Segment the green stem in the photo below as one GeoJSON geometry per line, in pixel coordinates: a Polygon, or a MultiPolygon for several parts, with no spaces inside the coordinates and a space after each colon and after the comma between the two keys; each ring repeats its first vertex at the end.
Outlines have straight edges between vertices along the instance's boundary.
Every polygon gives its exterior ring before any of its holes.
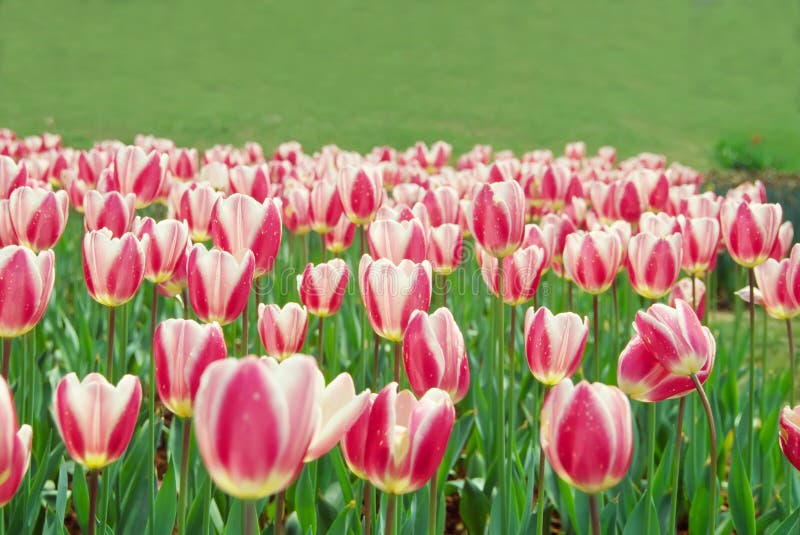
{"type": "MultiPolygon", "coordinates": [[[[148,518],[151,529],[151,534],[154,529],[156,519],[155,518],[156,479],[155,466],[156,437],[155,380],[155,360],[154,353],[151,352],[149,376],[148,418],[149,444],[150,463],[148,469],[148,492],[151,506],[148,510],[148,518]]],[[[150,327],[150,333],[151,347],[154,340],[154,336],[157,322],[158,302],[158,292],[155,286],[152,286],[152,293],[150,327]]]]}
{"type": "Polygon", "coordinates": [[[790,403],[793,408],[795,405],[795,358],[793,336],[791,320],[787,318],[786,323],[790,365],[790,403]]]}
{"type": "Polygon", "coordinates": [[[283,490],[278,493],[276,500],[275,527],[275,531],[274,531],[276,535],[283,535],[284,531],[284,523],[283,518],[284,514],[285,494],[285,490],[283,490]]]}
{"type": "Polygon", "coordinates": [[[670,502],[670,521],[669,526],[677,532],[677,502],[680,472],[680,457],[682,442],[682,429],[686,400],[686,396],[680,398],[678,412],[678,416],[676,428],[675,447],[672,471],[672,484],[670,502]]]}
{"type": "Polygon", "coordinates": [[[369,482],[365,481],[362,492],[364,496],[362,496],[364,520],[364,535],[371,535],[372,527],[372,490],[369,482]]]}
{"type": "Polygon", "coordinates": [[[207,484],[205,488],[205,501],[204,499],[205,506],[203,509],[203,520],[202,525],[203,527],[202,534],[207,535],[211,532],[210,511],[212,507],[212,491],[213,483],[210,478],[210,475],[207,474],[208,479],[207,484]]]}
{"type": "Polygon", "coordinates": [[[593,332],[594,338],[593,351],[595,372],[594,377],[594,381],[600,381],[600,375],[601,371],[599,349],[599,322],[598,303],[599,299],[597,294],[592,296],[593,318],[593,332]]]}
{"type": "Polygon", "coordinates": [[[613,354],[616,355],[619,353],[618,345],[619,341],[619,325],[620,321],[618,297],[618,290],[616,276],[612,284],[612,295],[614,316],[613,327],[613,354]]]}
{"type": "Polygon", "coordinates": [[[438,499],[437,480],[439,475],[435,474],[430,481],[430,498],[428,531],[429,535],[435,535],[437,532],[437,519],[438,499]]]}
{"type": "Polygon", "coordinates": [[[323,337],[323,329],[324,319],[321,315],[318,319],[318,357],[319,365],[320,369],[324,370],[324,360],[323,337]]]}
{"type": "MultiPolygon", "coordinates": [[[[656,403],[648,403],[648,454],[647,477],[647,491],[649,498],[654,500],[653,493],[653,480],[655,473],[655,451],[656,429],[656,403]]],[[[648,504],[645,508],[645,524],[648,530],[651,522],[651,509],[648,504]]]]}
{"type": "Polygon", "coordinates": [[[592,531],[593,535],[601,535],[600,526],[599,510],[598,507],[597,496],[592,493],[589,497],[590,511],[592,531]]]}
{"type": "MultiPolygon", "coordinates": [[[[544,483],[546,458],[544,448],[540,446],[539,466],[538,470],[537,489],[537,527],[535,535],[544,535],[544,516],[545,494],[544,483]]],[[[539,405],[539,415],[541,412],[541,408],[544,404],[544,400],[549,390],[549,386],[545,385],[544,386],[539,405]]]]}
{"type": "Polygon", "coordinates": [[[186,507],[188,491],[189,465],[191,438],[191,431],[192,421],[190,417],[183,420],[181,471],[180,476],[180,484],[178,498],[178,531],[179,535],[184,535],[186,532],[186,507]]]}
{"type": "Polygon", "coordinates": [[[396,507],[397,501],[397,495],[393,494],[388,494],[387,497],[388,499],[387,504],[385,526],[385,531],[384,529],[386,535],[393,535],[395,532],[396,507]]]}
{"type": "Polygon", "coordinates": [[[509,380],[508,384],[509,394],[509,420],[510,426],[509,433],[510,447],[511,451],[516,451],[516,398],[514,392],[514,386],[516,383],[515,370],[516,372],[515,355],[515,341],[516,319],[517,306],[511,306],[509,333],[509,344],[508,348],[509,354],[509,380]]]}
{"type": "Polygon", "coordinates": [[[749,358],[749,388],[747,422],[747,454],[746,465],[748,469],[748,473],[752,476],[753,472],[754,440],[754,430],[753,428],[755,416],[755,324],[754,298],[755,280],[753,267],[748,270],[749,286],[749,315],[750,323],[749,358]]]}
{"type": "Polygon", "coordinates": [[[380,343],[380,337],[375,333],[374,335],[373,370],[372,381],[373,387],[373,391],[378,391],[380,382],[378,374],[378,370],[380,343]]]}
{"type": "Polygon", "coordinates": [[[394,342],[394,381],[399,385],[401,385],[401,377],[402,379],[401,370],[401,363],[402,359],[400,350],[401,346],[401,342],[394,342]]]}
{"type": "Polygon", "coordinates": [[[106,374],[109,381],[113,384],[114,380],[113,376],[114,372],[114,342],[115,334],[116,312],[116,307],[109,307],[108,324],[109,333],[108,338],[108,342],[106,366],[106,374]]]}
{"type": "Polygon", "coordinates": [[[243,531],[244,535],[256,535],[259,533],[257,523],[255,507],[255,502],[251,500],[245,500],[242,505],[243,523],[243,531]]]}
{"type": "Polygon", "coordinates": [[[10,360],[12,340],[11,338],[3,338],[3,352],[2,371],[2,375],[5,380],[8,381],[9,372],[10,364],[10,360]]]}
{"type": "Polygon", "coordinates": [[[246,356],[248,353],[248,331],[249,309],[249,305],[250,297],[248,292],[247,300],[243,311],[241,321],[242,327],[241,352],[241,356],[246,356]]]}
{"type": "Polygon", "coordinates": [[[715,532],[717,508],[716,487],[717,455],[717,435],[712,410],[707,396],[696,374],[692,374],[691,378],[699,395],[705,411],[709,429],[710,447],[710,482],[709,495],[710,499],[709,504],[709,534],[713,535],[715,532]]]}
{"type": "Polygon", "coordinates": [[[498,297],[496,301],[495,318],[497,323],[496,332],[497,339],[495,347],[496,355],[496,367],[495,372],[497,383],[497,392],[498,396],[496,422],[497,462],[498,476],[498,489],[501,533],[508,533],[507,524],[507,518],[506,471],[507,463],[505,447],[505,424],[506,426],[504,379],[505,371],[503,353],[504,318],[503,287],[503,259],[498,259],[498,297]]]}
{"type": "Polygon", "coordinates": [[[98,486],[98,480],[99,472],[92,470],[87,473],[89,492],[89,515],[87,521],[87,529],[88,535],[94,535],[97,522],[96,513],[97,492],[98,486]]]}
{"type": "Polygon", "coordinates": [[[183,319],[189,319],[190,313],[190,306],[188,296],[188,289],[184,288],[181,293],[181,299],[183,303],[183,319]]]}
{"type": "Polygon", "coordinates": [[[573,286],[569,280],[567,281],[568,295],[568,310],[570,311],[574,311],[574,303],[573,290],[573,286]]]}

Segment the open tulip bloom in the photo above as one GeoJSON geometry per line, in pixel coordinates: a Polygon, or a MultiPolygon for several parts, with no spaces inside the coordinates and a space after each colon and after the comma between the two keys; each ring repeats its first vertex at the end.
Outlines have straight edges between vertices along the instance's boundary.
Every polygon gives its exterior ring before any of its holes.
{"type": "Polygon", "coordinates": [[[30,462],[32,439],[32,428],[28,425],[18,426],[16,410],[11,392],[5,379],[0,376],[0,508],[7,504],[16,493],[29,466],[30,462]]]}

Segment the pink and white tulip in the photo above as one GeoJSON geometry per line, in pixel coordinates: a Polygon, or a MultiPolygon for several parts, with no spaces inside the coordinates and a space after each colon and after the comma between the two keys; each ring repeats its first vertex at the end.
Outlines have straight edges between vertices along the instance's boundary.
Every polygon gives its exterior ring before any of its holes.
{"type": "Polygon", "coordinates": [[[14,190],[10,195],[8,209],[11,222],[19,244],[30,248],[37,252],[54,247],[63,233],[66,226],[69,210],[69,197],[67,192],[63,190],[53,192],[43,188],[33,188],[24,186],[14,190]]]}
{"type": "Polygon", "coordinates": [[[609,231],[596,230],[589,232],[576,232],[567,236],[563,254],[564,269],[567,276],[578,285],[580,289],[593,295],[598,295],[606,291],[612,284],[623,261],[623,250],[621,240],[616,233],[609,231]]]}
{"type": "Polygon", "coordinates": [[[485,184],[478,189],[471,204],[467,208],[465,216],[471,233],[475,238],[476,242],[490,255],[497,258],[502,258],[508,256],[519,247],[522,242],[524,235],[525,216],[526,206],[523,192],[518,183],[511,181],[485,184]]]}
{"type": "Polygon", "coordinates": [[[203,242],[211,238],[211,223],[216,203],[222,198],[222,194],[208,185],[201,185],[194,188],[190,187],[181,195],[179,204],[176,211],[175,218],[179,220],[185,220],[189,226],[192,242],[203,242]]]}
{"type": "Polygon", "coordinates": [[[134,224],[136,236],[141,240],[144,236],[148,236],[148,250],[146,258],[145,278],[154,284],[158,284],[168,281],[180,267],[180,262],[186,262],[186,251],[190,244],[188,227],[186,223],[168,219],[157,222],[151,218],[147,217],[142,219],[137,218],[134,224]]]}
{"type": "Polygon", "coordinates": [[[779,204],[753,203],[729,200],[723,203],[720,215],[720,223],[723,240],[730,255],[737,264],[747,268],[752,268],[762,263],[768,258],[778,236],[782,214],[782,209],[779,204]]]}
{"type": "Polygon", "coordinates": [[[502,282],[502,296],[504,303],[513,306],[523,304],[534,297],[538,289],[545,262],[545,253],[542,248],[534,245],[524,248],[518,249],[510,255],[498,260],[481,249],[479,257],[482,277],[490,292],[495,296],[499,295],[500,274],[498,270],[499,261],[503,261],[502,282]]]}
{"type": "Polygon", "coordinates": [[[702,280],[694,278],[694,291],[692,288],[692,278],[686,277],[679,280],[673,287],[668,298],[669,306],[675,307],[678,299],[682,300],[693,306],[695,312],[700,320],[704,319],[706,304],[706,287],[702,280]]]}
{"type": "Polygon", "coordinates": [[[275,304],[266,304],[262,303],[258,305],[258,332],[268,356],[281,360],[297,353],[301,353],[305,341],[308,323],[306,308],[296,303],[290,302],[281,307],[275,304]]]}
{"type": "Polygon", "coordinates": [[[526,311],[524,323],[525,350],[528,364],[532,374],[540,382],[548,386],[552,386],[567,378],[573,376],[580,366],[589,333],[588,318],[581,319],[577,314],[570,312],[554,314],[546,307],[541,307],[535,310],[532,306],[526,311]]]}
{"type": "Polygon", "coordinates": [[[664,237],[660,237],[647,231],[636,235],[629,241],[626,266],[630,282],[635,292],[641,296],[650,299],[657,299],[667,294],[678,279],[681,270],[682,248],[682,242],[681,235],[677,233],[664,237]]]}
{"type": "Polygon", "coordinates": [[[280,212],[280,202],[267,198],[262,204],[250,197],[239,194],[234,194],[218,201],[214,207],[211,226],[212,235],[215,246],[240,258],[249,250],[253,253],[255,261],[255,278],[268,274],[273,269],[282,238],[282,224],[280,212]]]}
{"type": "Polygon", "coordinates": [[[373,221],[368,229],[368,242],[371,255],[375,258],[385,258],[396,264],[406,259],[416,263],[422,262],[426,258],[427,242],[426,232],[421,222],[417,219],[397,222],[393,220],[386,219],[373,221]]]}
{"type": "Polygon", "coordinates": [[[311,227],[314,231],[320,234],[326,234],[332,231],[339,221],[343,214],[343,209],[338,190],[336,184],[332,181],[326,179],[322,179],[315,182],[311,190],[309,200],[309,216],[311,227]]]}
{"type": "Polygon", "coordinates": [[[131,232],[125,233],[119,238],[114,238],[108,229],[86,232],[83,241],[83,267],[84,277],[89,293],[94,300],[106,306],[113,307],[123,305],[132,299],[141,286],[145,274],[147,253],[149,246],[149,237],[144,237],[140,240],[131,232]]]}
{"type": "Polygon", "coordinates": [[[346,288],[349,281],[350,271],[346,263],[342,260],[337,258],[315,266],[309,262],[302,275],[298,276],[298,291],[301,301],[312,315],[320,317],[327,317],[337,313],[342,304],[346,288]]]}
{"type": "Polygon", "coordinates": [[[678,219],[681,229],[683,254],[682,255],[682,267],[687,274],[702,277],[715,266],[720,236],[720,227],[717,219],[706,217],[686,218],[680,215],[678,219]]]}
{"type": "Polygon", "coordinates": [[[41,320],[50,299],[55,279],[55,255],[52,250],[43,251],[37,254],[26,248],[14,245],[0,248],[0,298],[3,304],[0,308],[0,338],[13,338],[26,334],[41,320]]]}
{"type": "Polygon", "coordinates": [[[429,230],[426,258],[431,264],[433,272],[442,275],[448,275],[454,272],[460,264],[463,252],[463,239],[460,227],[456,224],[447,223],[433,228],[429,230]]]}
{"type": "Polygon", "coordinates": [[[114,191],[103,193],[96,190],[88,190],[83,198],[84,218],[84,226],[86,231],[97,230],[104,228],[109,229],[114,237],[120,237],[131,230],[135,214],[135,197],[132,193],[124,196],[118,192],[114,191]]]}
{"type": "Polygon", "coordinates": [[[217,322],[224,326],[237,319],[243,311],[248,301],[254,274],[255,264],[252,252],[246,250],[242,258],[238,259],[228,252],[214,249],[208,250],[201,244],[195,244],[192,248],[187,261],[189,299],[193,310],[200,320],[206,322],[217,322]]]}
{"type": "Polygon", "coordinates": [[[382,176],[378,167],[369,165],[363,165],[359,167],[347,166],[340,170],[338,177],[337,188],[344,213],[355,225],[364,225],[371,222],[375,217],[377,211],[384,202],[385,196],[382,180],[382,176]]]}
{"type": "Polygon", "coordinates": [[[800,404],[793,409],[787,405],[781,411],[779,423],[779,441],[782,452],[793,466],[800,471],[800,404]]]}
{"type": "Polygon", "coordinates": [[[32,440],[32,428],[28,425],[18,426],[16,411],[10,388],[4,378],[0,377],[0,509],[9,502],[17,491],[28,468],[30,463],[32,440]]]}
{"type": "Polygon", "coordinates": [[[122,148],[116,153],[111,173],[106,177],[107,183],[101,189],[118,191],[123,194],[133,193],[136,197],[136,209],[150,205],[157,197],[167,176],[169,157],[165,154],[159,154],[156,150],[148,153],[136,146],[128,146],[122,148]]]}

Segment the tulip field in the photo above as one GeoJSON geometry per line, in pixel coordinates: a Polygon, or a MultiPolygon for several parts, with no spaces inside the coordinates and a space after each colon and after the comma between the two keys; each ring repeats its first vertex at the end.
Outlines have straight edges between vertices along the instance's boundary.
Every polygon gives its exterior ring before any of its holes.
{"type": "Polygon", "coordinates": [[[292,140],[270,148],[257,142],[194,148],[149,135],[137,135],[132,143],[100,139],[88,148],[69,147],[57,133],[24,135],[0,129],[0,336],[4,340],[0,392],[0,533],[189,534],[642,533],[793,534],[800,532],[800,421],[791,319],[800,314],[800,249],[782,209],[762,183],[744,183],[718,196],[696,170],[656,153],[621,154],[611,145],[594,148],[580,142],[517,153],[480,144],[459,155],[444,141],[355,152],[330,144],[313,151],[292,140]],[[724,271],[739,291],[733,297],[720,291],[724,271]]]}

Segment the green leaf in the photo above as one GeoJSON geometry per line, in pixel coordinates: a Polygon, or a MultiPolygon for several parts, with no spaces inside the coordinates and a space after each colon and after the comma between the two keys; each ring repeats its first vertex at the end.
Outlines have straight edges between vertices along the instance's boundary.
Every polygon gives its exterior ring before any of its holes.
{"type": "Polygon", "coordinates": [[[351,516],[353,512],[353,507],[347,506],[340,511],[335,520],[331,525],[327,532],[327,535],[345,535],[350,532],[349,528],[351,516]]]}
{"type": "Polygon", "coordinates": [[[690,505],[689,524],[689,532],[693,534],[700,534],[707,533],[708,529],[709,499],[708,491],[706,487],[700,486],[695,493],[690,505]]]}
{"type": "Polygon", "coordinates": [[[487,497],[471,480],[467,479],[464,483],[463,489],[460,496],[460,515],[470,533],[480,534],[484,532],[491,505],[487,497]]]}
{"type": "Polygon", "coordinates": [[[797,533],[800,528],[800,508],[794,510],[795,511],[779,524],[767,531],[767,535],[792,535],[797,533]]]}
{"type": "Polygon", "coordinates": [[[653,501],[649,492],[645,492],[642,496],[628,520],[623,531],[623,535],[637,535],[642,533],[653,534],[660,534],[660,527],[657,512],[653,501]],[[647,510],[648,506],[650,510],[650,522],[648,527],[646,523],[647,510]]]}
{"type": "Polygon", "coordinates": [[[72,482],[72,498],[78,521],[81,527],[82,531],[86,531],[88,523],[87,521],[89,508],[89,499],[85,473],[81,465],[75,463],[72,482]]]}
{"type": "Polygon", "coordinates": [[[68,486],[68,477],[66,467],[66,462],[62,461],[59,468],[59,474],[57,486],[56,511],[56,518],[59,523],[63,525],[67,502],[68,486]]]}
{"type": "Polygon", "coordinates": [[[174,463],[170,463],[162,481],[161,486],[157,494],[154,506],[155,510],[154,516],[155,520],[155,533],[158,535],[171,535],[175,524],[177,505],[175,474],[175,468],[174,463]]]}
{"type": "Polygon", "coordinates": [[[297,483],[297,490],[295,496],[295,505],[300,525],[304,533],[310,530],[315,533],[317,529],[316,504],[316,491],[311,472],[313,467],[306,465],[302,470],[301,474],[297,483]]]}
{"type": "Polygon", "coordinates": [[[446,481],[448,475],[453,468],[464,448],[464,446],[471,433],[475,418],[473,413],[467,413],[458,419],[450,436],[449,442],[438,472],[438,485],[441,489],[446,481]]]}
{"type": "Polygon", "coordinates": [[[738,535],[752,535],[756,533],[755,524],[755,510],[751,487],[738,448],[734,448],[732,458],[729,482],[728,487],[728,496],[732,518],[738,535]]]}

